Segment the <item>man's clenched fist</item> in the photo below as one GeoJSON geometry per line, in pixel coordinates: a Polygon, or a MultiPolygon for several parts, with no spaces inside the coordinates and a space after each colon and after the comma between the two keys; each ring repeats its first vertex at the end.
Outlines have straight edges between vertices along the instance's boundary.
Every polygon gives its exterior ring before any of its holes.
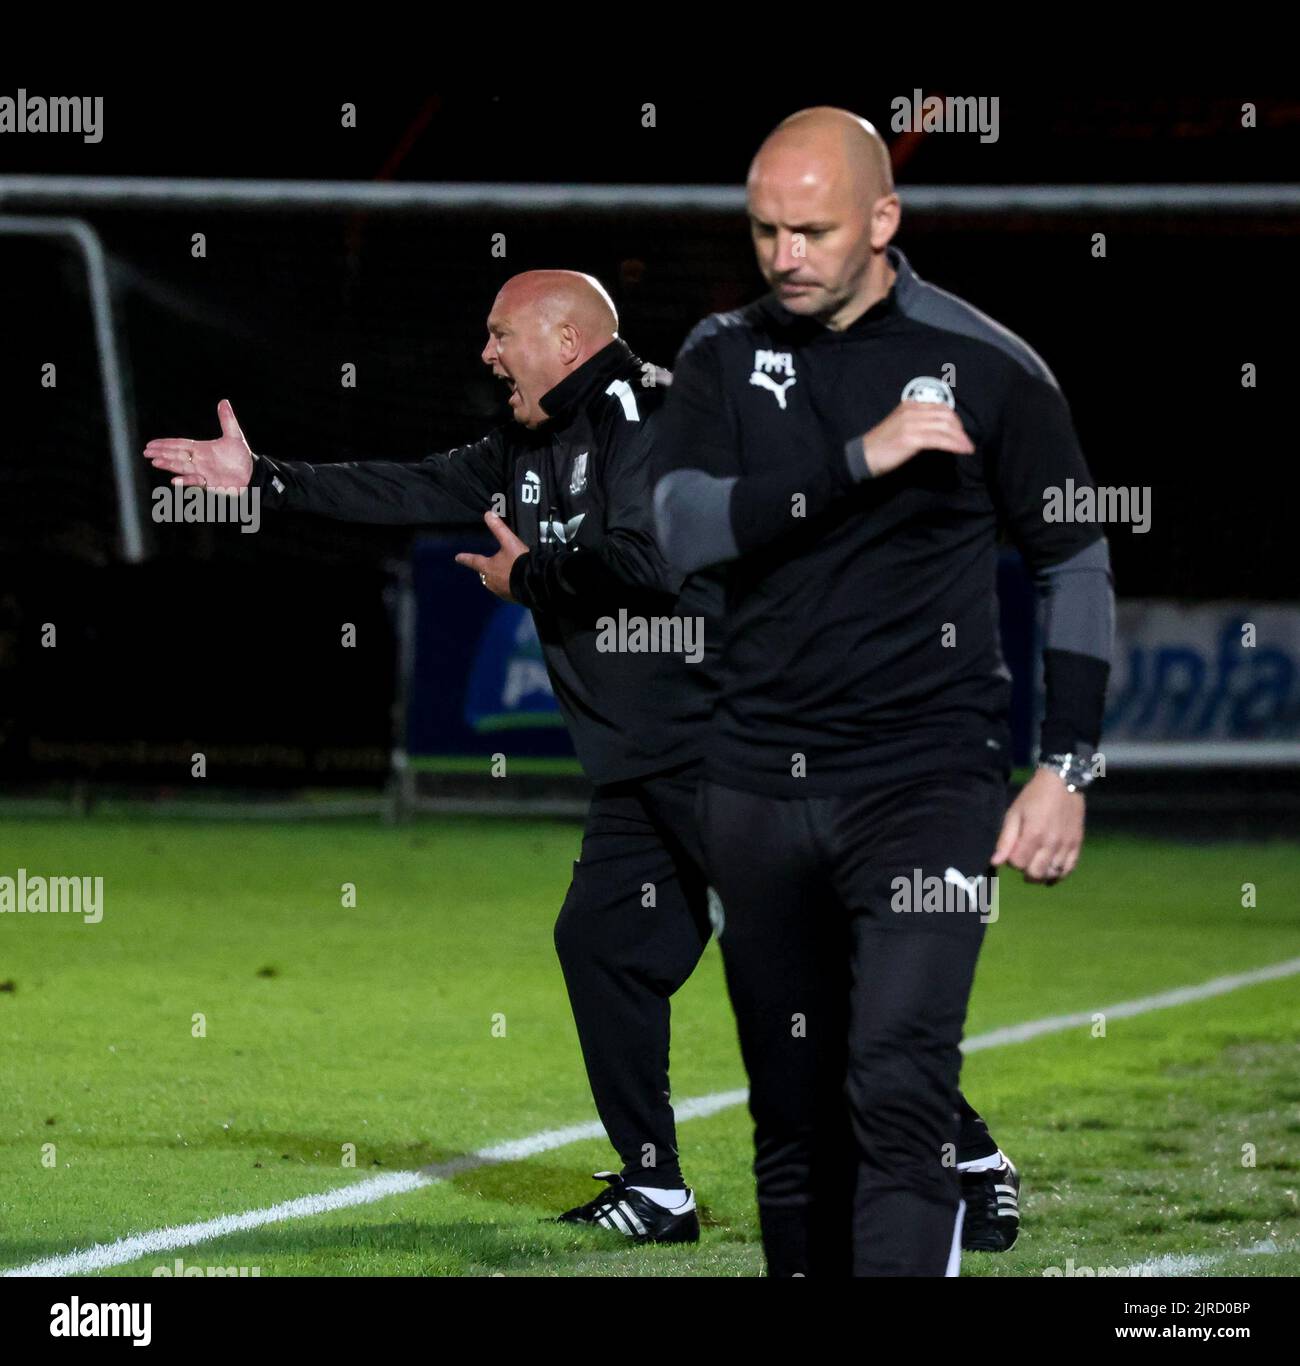
{"type": "Polygon", "coordinates": [[[877,477],[896,469],[922,450],[939,450],[960,454],[974,454],[975,448],[955,412],[943,404],[907,401],[901,404],[862,438],[866,465],[872,477],[877,477]]]}

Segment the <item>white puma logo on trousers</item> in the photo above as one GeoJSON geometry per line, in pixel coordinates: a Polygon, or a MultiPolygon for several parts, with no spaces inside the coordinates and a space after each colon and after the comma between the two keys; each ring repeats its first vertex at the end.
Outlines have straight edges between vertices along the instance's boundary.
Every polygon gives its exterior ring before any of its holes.
{"type": "Polygon", "coordinates": [[[944,882],[960,887],[966,892],[970,905],[974,907],[978,906],[978,892],[979,884],[984,881],[984,874],[972,879],[968,879],[952,866],[945,871],[944,882]]]}

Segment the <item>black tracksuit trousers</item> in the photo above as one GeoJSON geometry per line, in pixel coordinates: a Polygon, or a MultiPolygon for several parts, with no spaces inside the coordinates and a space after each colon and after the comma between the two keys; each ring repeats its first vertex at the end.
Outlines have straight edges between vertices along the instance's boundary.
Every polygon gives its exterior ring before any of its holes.
{"type": "Polygon", "coordinates": [[[623,1163],[621,1173],[629,1184],[667,1189],[683,1188],[669,1088],[670,998],[693,972],[712,933],[694,809],[699,787],[699,765],[595,790],[586,819],[579,861],[555,928],[556,945],[598,1114],[623,1163]]]}
{"type": "Polygon", "coordinates": [[[955,1161],[997,1150],[958,1092],[961,1035],[988,908],[987,882],[982,899],[952,883],[947,910],[922,910],[913,889],[945,883],[949,868],[972,882],[987,871],[1005,810],[1006,786],[1000,772],[943,775],[851,796],[782,799],[704,783],[701,810],[707,865],[726,914],[720,942],[751,1090],[757,1195],[769,1275],[938,1276],[955,1267],[961,1189],[955,1161]]]}
{"type": "MultiPolygon", "coordinates": [[[[623,1163],[621,1173],[630,1184],[671,1189],[683,1186],[669,1086],[670,998],[695,969],[710,935],[699,805],[700,765],[596,789],[587,817],[580,856],[555,929],[555,941],[598,1114],[623,1163]]],[[[997,1150],[981,1118],[958,1096],[961,1161],[997,1150]]],[[[737,849],[748,849],[748,835],[737,849]]]]}

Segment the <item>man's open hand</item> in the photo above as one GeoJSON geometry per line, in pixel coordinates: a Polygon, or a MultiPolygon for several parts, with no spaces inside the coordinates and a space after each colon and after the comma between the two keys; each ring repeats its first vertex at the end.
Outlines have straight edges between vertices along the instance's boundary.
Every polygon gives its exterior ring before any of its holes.
{"type": "Polygon", "coordinates": [[[504,601],[513,602],[510,592],[510,578],[514,564],[519,557],[528,553],[527,547],[495,512],[487,512],[484,521],[499,543],[500,549],[491,557],[468,553],[457,554],[454,560],[478,573],[485,587],[504,601]]]}
{"type": "Polygon", "coordinates": [[[874,478],[898,468],[922,450],[948,451],[957,454],[974,454],[975,448],[955,412],[943,404],[910,401],[901,403],[862,438],[867,467],[874,478]]]}
{"type": "Polygon", "coordinates": [[[1027,881],[1051,884],[1068,875],[1077,863],[1083,840],[1085,800],[1081,793],[1070,791],[1058,775],[1046,769],[1038,769],[1008,810],[992,861],[995,867],[1007,862],[1024,873],[1027,881]]]}
{"type": "Polygon", "coordinates": [[[172,485],[201,486],[231,492],[246,488],[252,476],[253,456],[228,400],[222,400],[216,408],[223,435],[218,439],[205,441],[182,438],[154,439],[147,444],[143,455],[158,469],[174,474],[172,485]]]}

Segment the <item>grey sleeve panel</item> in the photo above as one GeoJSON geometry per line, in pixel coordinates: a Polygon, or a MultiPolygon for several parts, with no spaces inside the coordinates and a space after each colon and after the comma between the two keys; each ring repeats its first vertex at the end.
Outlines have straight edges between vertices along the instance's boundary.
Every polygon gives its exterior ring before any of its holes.
{"type": "Polygon", "coordinates": [[[972,305],[940,288],[912,276],[898,298],[899,307],[905,315],[927,325],[986,342],[1010,357],[1030,373],[1059,389],[1056,379],[1042,358],[1023,339],[972,305]]]}
{"type": "Polygon", "coordinates": [[[729,312],[708,315],[694,326],[680,347],[675,364],[686,354],[707,338],[718,335],[728,328],[738,326],[743,322],[740,309],[729,312]]]}
{"type": "Polygon", "coordinates": [[[1102,537],[1071,557],[1040,571],[1035,576],[1036,587],[1046,600],[1045,649],[1063,650],[1094,657],[1106,663],[1112,662],[1115,621],[1115,606],[1109,553],[1106,539],[1102,537]]]}
{"type": "Polygon", "coordinates": [[[862,482],[872,478],[872,473],[866,461],[863,439],[860,435],[845,442],[844,449],[850,477],[856,482],[862,482]]]}
{"type": "Polygon", "coordinates": [[[731,495],[737,477],[718,478],[696,469],[678,469],[659,479],[654,492],[654,511],[657,536],[664,557],[675,572],[686,575],[706,566],[735,559],[740,553],[731,525],[730,508],[731,495]]]}

